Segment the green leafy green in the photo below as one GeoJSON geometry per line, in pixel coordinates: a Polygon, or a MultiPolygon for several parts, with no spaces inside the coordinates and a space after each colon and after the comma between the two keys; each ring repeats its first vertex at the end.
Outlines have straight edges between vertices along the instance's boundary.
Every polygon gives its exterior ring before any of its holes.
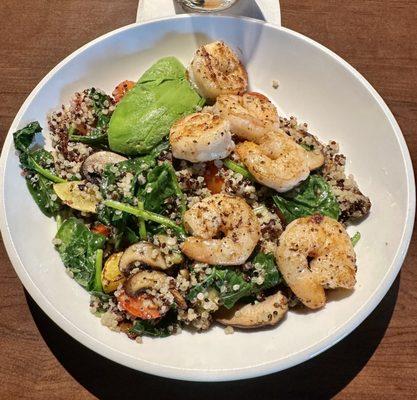
{"type": "Polygon", "coordinates": [[[360,232],[357,232],[352,236],[351,241],[353,246],[354,246],[358,243],[361,238],[361,236],[360,232]]]}
{"type": "Polygon", "coordinates": [[[54,161],[53,157],[51,153],[43,149],[39,149],[28,153],[27,162],[28,168],[33,170],[37,172],[45,178],[55,183],[65,182],[65,180],[56,175],[51,169],[54,165],[54,161]]]}
{"type": "Polygon", "coordinates": [[[180,187],[174,170],[171,164],[167,162],[159,165],[148,172],[147,177],[147,183],[140,192],[139,197],[142,199],[145,209],[154,212],[162,212],[165,200],[173,196],[175,196],[181,200],[182,214],[185,210],[185,198],[180,187]]]}
{"type": "Polygon", "coordinates": [[[38,121],[36,121],[29,124],[23,128],[17,131],[13,134],[15,148],[19,151],[19,156],[20,162],[24,165],[28,163],[26,161],[27,157],[29,148],[33,141],[34,137],[36,133],[41,133],[42,129],[38,121]]]}
{"type": "Polygon", "coordinates": [[[160,212],[163,208],[164,201],[175,194],[170,173],[168,169],[168,162],[154,167],[147,175],[147,182],[142,191],[140,196],[143,200],[145,209],[154,212],[160,212]]]}
{"type": "MultiPolygon", "coordinates": [[[[164,142],[153,149],[148,155],[131,159],[112,165],[107,165],[103,173],[100,183],[100,190],[103,198],[117,200],[126,204],[133,206],[135,196],[137,196],[139,191],[139,176],[143,173],[155,167],[157,157],[169,146],[168,142],[164,142]],[[117,183],[128,173],[133,175],[130,194],[123,192],[116,191],[117,183]]],[[[99,208],[98,218],[103,224],[111,225],[117,229],[116,238],[116,250],[124,244],[128,245],[138,241],[139,237],[136,232],[139,232],[138,224],[141,228],[143,237],[146,231],[146,225],[144,225],[143,219],[139,219],[119,210],[118,212],[113,208],[106,206],[99,208]]]]}
{"type": "MultiPolygon", "coordinates": [[[[140,218],[139,219],[139,236],[141,240],[146,240],[147,238],[147,234],[146,223],[144,219],[140,218]]],[[[142,210],[144,209],[143,202],[139,201],[138,202],[138,207],[141,211],[142,210]]]]}
{"type": "Polygon", "coordinates": [[[93,101],[93,110],[96,117],[96,127],[86,135],[76,134],[77,130],[74,125],[69,128],[68,135],[70,141],[80,142],[94,146],[94,145],[107,144],[108,140],[108,127],[111,115],[108,111],[109,106],[113,103],[111,97],[91,87],[87,92],[87,96],[93,101]]]}
{"type": "Polygon", "coordinates": [[[25,170],[25,177],[28,188],[31,195],[42,212],[48,217],[55,216],[61,208],[61,202],[57,197],[53,189],[53,183],[64,182],[64,180],[55,174],[53,157],[49,152],[43,149],[31,149],[32,143],[36,134],[41,132],[42,129],[38,122],[32,122],[25,127],[15,132],[13,135],[15,147],[18,151],[21,168],[25,170]]]}
{"type": "Polygon", "coordinates": [[[93,146],[96,146],[102,144],[106,144],[107,142],[107,133],[98,131],[95,128],[95,130],[87,135],[81,135],[73,133],[69,133],[68,137],[70,141],[75,142],[79,142],[93,146]]]}
{"type": "Polygon", "coordinates": [[[329,184],[320,175],[311,175],[297,187],[286,193],[272,196],[274,202],[284,216],[286,222],[288,223],[300,217],[312,215],[318,213],[338,220],[340,213],[340,207],[333,193],[329,184]]]}
{"type": "Polygon", "coordinates": [[[141,336],[157,337],[162,338],[169,336],[173,333],[169,330],[169,326],[173,326],[177,321],[176,314],[172,309],[165,317],[161,319],[156,321],[152,320],[136,320],[133,326],[130,330],[130,332],[141,336]]]}
{"type": "Polygon", "coordinates": [[[171,228],[180,238],[184,239],[186,236],[185,229],[181,226],[176,224],[176,222],[162,215],[145,210],[142,210],[136,207],[110,200],[105,200],[104,205],[119,211],[133,215],[146,221],[151,221],[163,226],[167,228],[171,228]]]}
{"type": "Polygon", "coordinates": [[[102,292],[103,288],[102,290],[101,276],[103,264],[103,250],[99,248],[96,252],[95,259],[95,274],[92,289],[92,291],[97,292],[102,292]]]}
{"type": "Polygon", "coordinates": [[[198,293],[206,291],[210,288],[218,290],[220,302],[227,308],[231,308],[241,299],[246,297],[255,295],[265,290],[273,287],[279,284],[282,278],[277,268],[273,254],[267,254],[259,252],[251,261],[254,266],[254,270],[246,276],[241,270],[221,267],[213,267],[211,274],[202,282],[192,288],[187,296],[188,300],[192,300],[197,297],[198,293]]]}
{"type": "Polygon", "coordinates": [[[226,167],[236,173],[238,173],[242,175],[245,179],[248,179],[252,181],[256,181],[252,175],[247,169],[247,168],[240,164],[236,163],[230,159],[226,159],[222,161],[226,167]]]}
{"type": "Polygon", "coordinates": [[[56,247],[66,268],[72,273],[75,280],[82,286],[88,290],[101,291],[97,284],[101,270],[100,254],[98,250],[103,249],[105,244],[106,238],[102,235],[91,232],[83,222],[72,217],[63,222],[56,235],[55,239],[56,243],[56,247]]]}
{"type": "Polygon", "coordinates": [[[91,295],[96,297],[102,301],[102,302],[107,303],[109,302],[112,297],[112,296],[101,291],[95,291],[93,290],[89,292],[91,295]]]}
{"type": "Polygon", "coordinates": [[[195,111],[197,107],[204,105],[204,100],[191,85],[186,76],[186,69],[175,57],[166,57],[159,60],[145,72],[134,87],[126,93],[116,107],[109,124],[109,143],[111,150],[126,155],[146,154],[166,137],[173,123],[180,118],[195,111]]]}

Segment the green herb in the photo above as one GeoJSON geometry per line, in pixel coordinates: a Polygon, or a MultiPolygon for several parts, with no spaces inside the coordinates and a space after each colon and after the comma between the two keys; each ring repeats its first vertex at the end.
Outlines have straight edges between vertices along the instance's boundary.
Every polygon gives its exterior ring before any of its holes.
{"type": "Polygon", "coordinates": [[[218,290],[220,302],[227,308],[232,308],[240,299],[255,295],[265,290],[273,287],[279,284],[282,278],[277,268],[273,254],[267,254],[259,252],[251,261],[255,268],[246,278],[243,272],[237,269],[233,269],[221,267],[213,267],[212,273],[202,282],[192,288],[187,296],[188,300],[192,300],[197,297],[198,293],[206,291],[210,288],[218,290]],[[261,276],[264,280],[259,284],[256,279],[261,276]]]}
{"type": "Polygon", "coordinates": [[[61,202],[57,197],[53,189],[53,183],[66,181],[55,174],[53,157],[50,153],[43,149],[39,149],[35,150],[31,148],[33,142],[36,134],[43,131],[38,122],[32,122],[25,127],[15,132],[13,135],[15,147],[18,151],[21,168],[25,170],[25,177],[28,188],[31,195],[42,212],[49,217],[56,215],[61,208],[61,202]]]}
{"type": "Polygon", "coordinates": [[[130,332],[141,336],[157,337],[162,338],[172,335],[172,331],[170,331],[169,326],[173,326],[177,322],[176,314],[172,309],[165,317],[161,319],[156,321],[152,320],[136,320],[133,326],[130,330],[130,332]]]}
{"type": "Polygon", "coordinates": [[[315,214],[321,214],[338,220],[340,213],[340,207],[333,193],[329,184],[320,175],[311,175],[297,187],[290,191],[279,195],[272,196],[274,202],[284,216],[286,224],[298,218],[315,214]]]}
{"type": "Polygon", "coordinates": [[[101,275],[102,254],[97,250],[103,249],[106,241],[105,236],[91,232],[83,222],[77,219],[72,217],[63,222],[55,237],[57,243],[56,247],[66,268],[72,273],[75,280],[82,286],[88,290],[98,291],[98,281],[101,275]]]}
{"type": "Polygon", "coordinates": [[[254,177],[251,174],[244,166],[234,162],[230,159],[226,159],[222,161],[226,167],[236,173],[238,173],[242,175],[245,179],[248,179],[252,181],[255,181],[254,177]]]}
{"type": "Polygon", "coordinates": [[[352,244],[354,247],[358,243],[361,238],[361,236],[360,232],[356,232],[351,239],[352,244]]]}
{"type": "Polygon", "coordinates": [[[141,210],[132,206],[115,201],[107,200],[103,202],[105,206],[130,214],[143,219],[147,221],[151,221],[169,228],[173,229],[181,238],[185,238],[186,234],[184,228],[178,225],[172,220],[159,214],[154,213],[146,210],[141,210]]]}

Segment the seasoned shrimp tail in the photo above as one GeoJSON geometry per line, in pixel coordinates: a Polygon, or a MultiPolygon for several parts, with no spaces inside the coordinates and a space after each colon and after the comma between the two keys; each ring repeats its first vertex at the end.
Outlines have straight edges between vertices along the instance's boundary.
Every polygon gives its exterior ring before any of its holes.
{"type": "Polygon", "coordinates": [[[174,157],[187,160],[193,162],[203,162],[226,158],[235,147],[230,130],[229,122],[218,116],[204,112],[189,115],[181,119],[174,124],[171,129],[169,138],[174,157]]]}
{"type": "Polygon", "coordinates": [[[246,71],[236,54],[223,42],[217,41],[200,47],[197,50],[189,68],[189,76],[191,80],[196,86],[201,95],[207,99],[214,100],[221,94],[240,94],[246,91],[248,80],[246,71]]]}
{"type": "Polygon", "coordinates": [[[186,239],[181,248],[182,252],[192,259],[201,262],[214,265],[218,264],[225,265],[241,265],[250,257],[260,238],[260,227],[259,222],[251,207],[242,198],[223,194],[217,194],[204,199],[187,210],[184,215],[184,222],[186,229],[193,235],[186,239]],[[224,235],[221,239],[217,237],[224,235]]]}
{"type": "Polygon", "coordinates": [[[277,264],[287,284],[304,305],[312,309],[323,307],[326,301],[325,289],[341,288],[352,289],[356,282],[356,256],[349,236],[342,225],[337,221],[331,218],[319,215],[309,217],[299,218],[288,225],[279,240],[279,245],[276,252],[277,264]]]}

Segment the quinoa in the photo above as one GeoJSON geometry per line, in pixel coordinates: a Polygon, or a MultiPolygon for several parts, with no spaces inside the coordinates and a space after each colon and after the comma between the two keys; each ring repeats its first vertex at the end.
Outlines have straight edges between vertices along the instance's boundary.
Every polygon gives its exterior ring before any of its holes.
{"type": "Polygon", "coordinates": [[[345,175],[346,156],[337,153],[338,149],[336,142],[331,142],[326,148],[325,157],[325,163],[322,171],[323,176],[330,185],[340,206],[341,211],[340,220],[343,222],[359,219],[364,217],[369,213],[371,206],[370,199],[362,193],[352,175],[345,175]]]}
{"type": "Polygon", "coordinates": [[[234,328],[232,326],[228,326],[224,328],[224,331],[226,335],[229,335],[234,333],[234,328]]]}
{"type": "MultiPolygon", "coordinates": [[[[135,293],[128,292],[128,285],[120,284],[112,295],[90,295],[90,312],[100,318],[102,325],[114,331],[122,332],[138,343],[142,343],[142,332],[138,329],[132,329],[141,319],[129,305],[129,297],[142,296],[139,308],[157,310],[158,314],[146,322],[149,328],[156,327],[167,316],[173,317],[164,328],[170,334],[179,334],[184,326],[198,332],[208,331],[215,319],[215,314],[223,304],[222,294],[239,294],[247,283],[256,289],[250,300],[257,304],[278,288],[265,290],[266,273],[263,266],[252,262],[250,257],[240,268],[243,280],[222,283],[220,287],[208,284],[206,279],[212,279],[215,266],[189,260],[181,251],[183,237],[179,239],[171,229],[164,229],[162,234],[159,227],[147,222],[146,240],[154,246],[149,258],[154,262],[162,256],[166,264],[160,273],[164,273],[166,278],[135,293]],[[188,296],[193,289],[194,296],[188,296]]],[[[271,198],[275,192],[241,174],[228,169],[222,160],[197,163],[174,159],[171,149],[161,151],[156,160],[156,165],[169,164],[173,169],[184,198],[173,195],[164,199],[160,213],[180,225],[183,221],[182,214],[184,202],[188,208],[217,192],[241,197],[249,204],[258,220],[260,228],[260,239],[254,252],[275,254],[285,223],[271,198]]],[[[48,116],[48,125],[52,142],[53,164],[46,166],[66,180],[83,180],[83,162],[97,149],[83,143],[71,141],[71,134],[75,129],[79,135],[87,135],[96,129],[99,115],[94,102],[105,93],[93,88],[74,94],[69,103],[48,116]]],[[[285,118],[279,117],[279,126],[285,133],[306,150],[323,155],[325,161],[320,173],[332,188],[341,210],[341,221],[345,222],[365,216],[369,212],[371,205],[369,198],[363,195],[353,177],[345,173],[346,157],[340,153],[337,143],[332,141],[325,145],[309,132],[307,123],[299,123],[295,117],[285,118]]],[[[152,186],[145,186],[148,166],[139,172],[125,172],[113,164],[105,168],[111,177],[100,177],[101,171],[86,171],[98,177],[78,184],[79,191],[87,196],[94,196],[100,204],[97,209],[99,217],[84,212],[75,212],[77,217],[81,216],[88,228],[97,228],[102,222],[100,216],[106,211],[102,199],[122,201],[137,207],[141,199],[139,193],[152,193],[152,186]]],[[[119,236],[116,223],[108,227],[108,239],[104,251],[105,259],[115,251],[123,250],[138,237],[138,228],[134,223],[128,238],[119,236]]],[[[141,261],[134,261],[123,273],[123,279],[129,279],[141,272],[154,268],[141,261]]],[[[278,287],[287,297],[291,308],[301,303],[284,283],[278,287]]],[[[115,106],[114,100],[108,96],[101,111],[103,115],[111,116],[115,106]]],[[[116,220],[122,221],[127,215],[119,210],[112,210],[116,220]]],[[[27,178],[35,180],[39,177],[28,171],[23,171],[27,178]]],[[[242,163],[235,152],[228,157],[236,163],[242,163]]],[[[234,328],[228,325],[224,330],[225,334],[234,334],[234,328]]],[[[276,90],[279,86],[279,81],[273,80],[272,85],[276,90]]],[[[55,238],[52,243],[58,247],[62,242],[55,238]]],[[[74,279],[74,273],[67,267],[67,274],[74,279]]],[[[51,200],[56,201],[56,195],[52,195],[51,200]]]]}

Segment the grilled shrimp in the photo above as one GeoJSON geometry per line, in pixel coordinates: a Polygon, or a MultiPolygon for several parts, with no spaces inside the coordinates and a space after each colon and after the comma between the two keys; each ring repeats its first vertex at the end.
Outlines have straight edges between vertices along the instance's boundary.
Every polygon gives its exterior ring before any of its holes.
{"type": "Polygon", "coordinates": [[[279,240],[279,245],[276,252],[277,264],[287,284],[304,305],[312,309],[323,307],[326,301],[324,289],[343,288],[352,289],[356,282],[356,256],[350,238],[342,225],[336,220],[319,215],[309,217],[299,218],[288,225],[279,240]]]}
{"type": "Polygon", "coordinates": [[[191,259],[208,264],[235,265],[242,265],[252,253],[260,238],[260,226],[257,218],[252,209],[242,198],[223,194],[216,194],[204,199],[187,210],[184,215],[184,223],[186,228],[193,236],[187,238],[180,249],[191,259]],[[223,238],[217,238],[222,234],[223,238]]]}
{"type": "MultiPolygon", "coordinates": [[[[216,115],[219,115],[230,122],[230,128],[232,133],[241,139],[250,141],[259,142],[264,134],[278,130],[280,125],[277,110],[271,101],[265,96],[259,93],[253,92],[249,92],[242,95],[223,95],[218,97],[215,104],[211,107],[205,108],[216,115]]],[[[323,165],[324,161],[324,157],[322,151],[306,151],[305,156],[310,170],[316,169],[323,165]]],[[[295,129],[291,127],[290,131],[295,129]]]]}
{"type": "Polygon", "coordinates": [[[241,96],[235,95],[223,95],[218,97],[215,104],[211,108],[211,112],[224,118],[230,122],[230,126],[232,133],[241,139],[253,141],[257,139],[264,134],[279,128],[279,118],[276,108],[266,96],[254,92],[250,92],[241,96]]]}
{"type": "Polygon", "coordinates": [[[197,87],[201,95],[207,99],[214,100],[221,94],[240,94],[246,91],[248,80],[246,71],[237,56],[224,42],[217,41],[200,47],[197,50],[189,68],[189,75],[190,79],[197,87]]]}
{"type": "Polygon", "coordinates": [[[230,124],[222,118],[206,112],[202,112],[189,115],[179,120],[171,127],[169,139],[174,157],[187,160],[193,162],[202,162],[225,158],[229,155],[234,148],[234,144],[230,130],[230,124]]]}
{"type": "Polygon", "coordinates": [[[257,181],[264,185],[272,188],[279,192],[285,192],[291,189],[308,177],[310,170],[305,150],[297,144],[281,130],[263,135],[255,141],[249,141],[238,144],[235,150],[240,159],[257,181]]]}

